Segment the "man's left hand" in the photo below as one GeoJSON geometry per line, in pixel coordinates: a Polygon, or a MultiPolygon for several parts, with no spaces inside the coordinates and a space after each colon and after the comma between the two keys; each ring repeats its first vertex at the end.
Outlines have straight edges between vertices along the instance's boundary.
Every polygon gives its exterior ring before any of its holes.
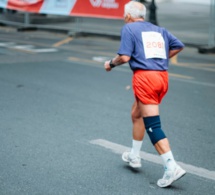
{"type": "Polygon", "coordinates": [[[110,61],[105,61],[104,66],[104,67],[107,72],[111,71],[112,68],[110,66],[110,61]]]}

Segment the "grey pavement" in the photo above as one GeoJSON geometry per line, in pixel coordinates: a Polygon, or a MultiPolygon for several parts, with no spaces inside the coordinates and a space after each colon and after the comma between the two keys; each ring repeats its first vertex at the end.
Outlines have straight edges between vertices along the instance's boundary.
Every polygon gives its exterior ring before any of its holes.
{"type": "MultiPolygon", "coordinates": [[[[197,47],[204,46],[208,45],[209,37],[210,5],[206,5],[183,3],[178,3],[170,1],[165,1],[163,2],[157,3],[157,20],[159,25],[165,27],[183,42],[188,46],[192,46],[197,47]]],[[[80,33],[88,35],[103,36],[110,36],[114,38],[120,38],[120,30],[124,23],[123,20],[113,19],[92,18],[80,17],[71,17],[71,20],[59,20],[60,17],[57,19],[52,16],[49,16],[39,22],[27,26],[29,27],[46,30],[53,30],[65,32],[71,34],[75,34],[80,33]],[[57,22],[50,22],[52,18],[57,22]],[[45,21],[46,18],[47,24],[45,21]]],[[[22,23],[15,23],[11,22],[11,16],[10,19],[9,24],[21,27],[26,27],[26,25],[22,23]]],[[[0,23],[5,23],[5,19],[4,15],[0,15],[0,23]]],[[[15,19],[18,16],[14,15],[15,19]]],[[[148,13],[147,15],[147,21],[148,19],[148,13]]]]}
{"type": "MultiPolygon", "coordinates": [[[[18,32],[13,28],[3,26],[0,30],[0,42],[9,45],[0,47],[0,91],[0,195],[143,195],[203,195],[211,195],[215,190],[215,178],[201,177],[209,172],[214,177],[215,144],[214,140],[215,134],[214,128],[215,124],[215,76],[214,55],[201,55],[197,53],[196,48],[187,47],[178,55],[178,63],[170,65],[170,86],[169,91],[160,108],[163,127],[171,143],[172,150],[176,160],[192,166],[187,170],[201,170],[201,176],[188,172],[184,178],[174,183],[171,188],[161,189],[156,185],[156,180],[164,174],[162,166],[143,157],[143,166],[139,171],[131,169],[121,161],[121,153],[104,146],[92,144],[92,140],[100,139],[126,147],[130,147],[131,141],[131,134],[130,107],[134,100],[133,93],[130,87],[132,74],[128,66],[118,67],[109,73],[105,72],[102,61],[94,61],[95,57],[103,56],[109,59],[114,56],[120,41],[105,38],[89,37],[81,37],[75,38],[70,42],[57,47],[58,51],[47,53],[33,53],[16,46],[29,45],[37,49],[50,48],[68,38],[67,34],[41,31],[32,31],[18,32]],[[14,41],[15,46],[8,46],[14,41]]],[[[142,150],[148,154],[157,155],[147,135],[143,144],[142,150]]]]}

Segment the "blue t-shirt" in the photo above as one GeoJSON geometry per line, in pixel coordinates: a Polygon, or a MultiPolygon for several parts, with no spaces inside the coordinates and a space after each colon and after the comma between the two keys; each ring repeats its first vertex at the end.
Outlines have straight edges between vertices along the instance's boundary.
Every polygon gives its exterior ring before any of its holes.
{"type": "Polygon", "coordinates": [[[129,23],[124,25],[121,31],[121,40],[120,47],[118,51],[118,55],[126,55],[131,57],[129,63],[132,70],[144,69],[145,70],[168,70],[169,55],[169,51],[179,49],[184,47],[184,44],[164,28],[156,26],[148,22],[142,21],[137,22],[129,23]]]}

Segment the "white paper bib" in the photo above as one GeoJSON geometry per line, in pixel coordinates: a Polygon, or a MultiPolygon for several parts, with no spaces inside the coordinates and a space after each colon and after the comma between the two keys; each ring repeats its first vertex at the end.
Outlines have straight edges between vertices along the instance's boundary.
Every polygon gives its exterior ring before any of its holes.
{"type": "Polygon", "coordinates": [[[165,43],[164,39],[161,34],[157,32],[152,32],[153,31],[149,32],[142,32],[142,37],[143,45],[145,53],[146,60],[147,59],[152,58],[156,58],[167,59],[165,47],[165,43]]]}

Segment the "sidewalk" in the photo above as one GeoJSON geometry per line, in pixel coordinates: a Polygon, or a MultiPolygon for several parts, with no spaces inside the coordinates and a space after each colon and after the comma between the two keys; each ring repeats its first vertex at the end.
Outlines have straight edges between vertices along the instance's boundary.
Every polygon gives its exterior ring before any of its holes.
{"type": "Polygon", "coordinates": [[[161,3],[156,6],[158,7],[157,14],[158,12],[158,17],[159,25],[165,27],[177,37],[182,40],[185,44],[190,45],[188,44],[195,45],[207,45],[208,43],[209,28],[210,16],[210,6],[208,5],[193,4],[183,3],[169,3],[165,2],[167,3],[161,3]]]}
{"type": "MultiPolygon", "coordinates": [[[[208,43],[209,22],[210,6],[208,5],[191,4],[185,3],[177,3],[166,1],[168,2],[163,2],[157,3],[157,20],[159,25],[165,27],[183,42],[188,46],[198,47],[207,45],[208,43]]],[[[97,18],[87,18],[73,17],[74,21],[66,21],[68,22],[60,21],[56,21],[53,25],[53,21],[50,25],[50,18],[47,18],[47,24],[43,19],[43,24],[32,24],[28,26],[28,27],[46,30],[54,30],[61,31],[72,34],[76,33],[80,33],[88,35],[101,36],[110,36],[114,38],[120,39],[120,30],[124,23],[124,20],[103,19],[97,18]]],[[[25,27],[24,24],[19,23],[17,27],[25,27]]],[[[0,18],[0,22],[2,23],[3,17],[1,14],[0,18]]],[[[12,22],[11,25],[17,25],[12,22]]]]}

